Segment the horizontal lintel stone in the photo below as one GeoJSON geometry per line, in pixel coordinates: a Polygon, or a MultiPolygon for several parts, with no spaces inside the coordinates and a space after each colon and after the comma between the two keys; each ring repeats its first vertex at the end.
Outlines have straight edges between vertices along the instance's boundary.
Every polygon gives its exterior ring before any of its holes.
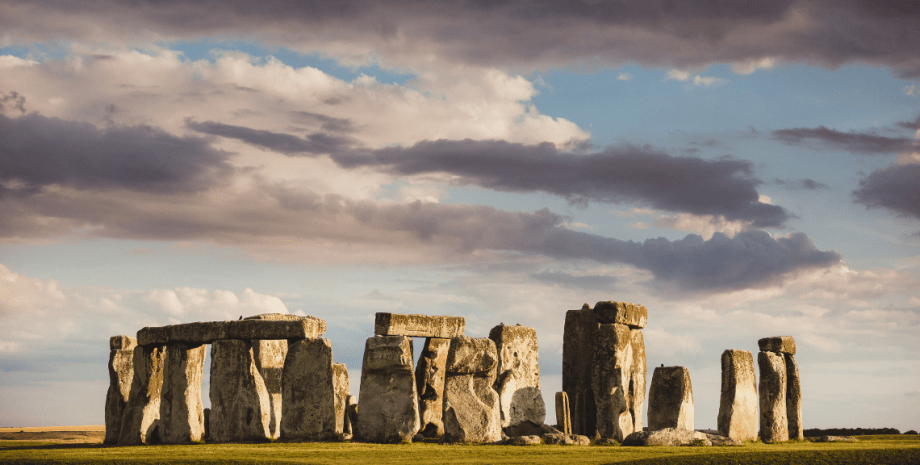
{"type": "Polygon", "coordinates": [[[250,319],[230,321],[200,322],[182,324],[159,327],[146,327],[137,332],[137,343],[144,346],[149,345],[164,345],[171,342],[195,343],[210,344],[217,340],[231,339],[248,340],[263,340],[300,339],[318,337],[324,333],[327,327],[324,320],[313,317],[297,317],[297,319],[250,319]]]}
{"type": "Polygon", "coordinates": [[[760,351],[765,352],[771,352],[795,355],[796,351],[795,340],[790,336],[777,336],[775,337],[769,337],[760,339],[758,343],[760,351]]]}
{"type": "Polygon", "coordinates": [[[388,313],[378,312],[375,319],[375,335],[386,336],[430,337],[443,338],[451,338],[464,335],[465,319],[462,317],[388,313]]]}
{"type": "Polygon", "coordinates": [[[611,324],[623,324],[635,329],[640,329],[646,327],[648,311],[645,306],[626,302],[603,301],[597,302],[593,310],[597,319],[598,323],[611,324]]]}

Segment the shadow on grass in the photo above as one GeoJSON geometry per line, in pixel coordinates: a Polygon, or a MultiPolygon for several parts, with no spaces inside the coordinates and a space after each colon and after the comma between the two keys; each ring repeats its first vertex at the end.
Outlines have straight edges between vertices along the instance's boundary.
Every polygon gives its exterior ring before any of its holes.
{"type": "Polygon", "coordinates": [[[20,445],[6,446],[0,445],[0,451],[25,450],[44,450],[67,449],[101,449],[117,447],[119,446],[109,445],[85,443],[61,444],[63,443],[50,443],[24,444],[20,443],[20,445]]]}

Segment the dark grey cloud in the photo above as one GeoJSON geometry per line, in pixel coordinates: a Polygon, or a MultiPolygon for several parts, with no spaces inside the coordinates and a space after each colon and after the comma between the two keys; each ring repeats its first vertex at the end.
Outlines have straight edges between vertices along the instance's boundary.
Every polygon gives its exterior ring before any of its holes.
{"type": "Polygon", "coordinates": [[[895,124],[897,127],[913,131],[920,130],[920,114],[914,120],[908,121],[901,121],[895,124]]]}
{"type": "Polygon", "coordinates": [[[15,110],[22,114],[26,113],[25,104],[25,96],[22,95],[15,91],[13,91],[6,93],[0,93],[0,115],[6,114],[10,110],[15,110]]]}
{"type": "Polygon", "coordinates": [[[920,165],[912,164],[895,165],[873,172],[860,181],[860,186],[853,194],[856,201],[868,207],[878,207],[886,209],[904,217],[911,217],[915,219],[920,219],[920,165]]]}
{"type": "Polygon", "coordinates": [[[323,154],[338,151],[353,143],[350,139],[321,133],[314,133],[303,138],[288,134],[224,124],[212,121],[198,122],[187,120],[185,125],[193,130],[208,134],[241,140],[253,145],[288,155],[297,154],[323,154]]]}
{"type": "Polygon", "coordinates": [[[870,155],[885,155],[908,149],[915,145],[914,139],[905,137],[889,137],[870,132],[843,132],[820,126],[816,128],[795,128],[776,130],[772,131],[773,138],[790,145],[812,145],[820,148],[844,150],[849,152],[870,155]]]}
{"type": "Polygon", "coordinates": [[[568,273],[557,271],[544,271],[536,273],[531,273],[529,277],[548,284],[560,285],[573,288],[584,289],[597,289],[612,288],[616,283],[616,278],[611,276],[601,275],[573,275],[568,273]]]}
{"type": "Polygon", "coordinates": [[[794,190],[810,190],[827,189],[830,187],[825,184],[809,178],[805,178],[796,180],[786,180],[774,178],[773,183],[782,186],[787,189],[794,190]]]}
{"type": "Polygon", "coordinates": [[[327,115],[303,111],[295,111],[290,113],[296,120],[311,124],[319,124],[321,129],[325,131],[342,132],[351,132],[355,130],[354,124],[350,119],[331,117],[327,115]]]}

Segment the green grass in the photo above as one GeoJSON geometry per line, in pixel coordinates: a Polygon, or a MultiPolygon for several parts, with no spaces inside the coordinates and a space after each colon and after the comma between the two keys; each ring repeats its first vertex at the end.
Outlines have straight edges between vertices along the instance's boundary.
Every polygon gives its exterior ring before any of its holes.
{"type": "Polygon", "coordinates": [[[116,447],[93,444],[71,444],[6,441],[0,442],[0,463],[296,463],[347,465],[395,464],[408,465],[431,463],[466,464],[494,463],[511,464],[550,463],[555,464],[597,464],[631,462],[646,463],[717,464],[770,464],[853,463],[920,464],[920,436],[861,436],[857,443],[814,443],[799,441],[777,444],[748,443],[739,447],[612,447],[590,446],[480,446],[476,445],[446,446],[429,443],[386,445],[355,443],[290,443],[222,444],[116,447]]]}

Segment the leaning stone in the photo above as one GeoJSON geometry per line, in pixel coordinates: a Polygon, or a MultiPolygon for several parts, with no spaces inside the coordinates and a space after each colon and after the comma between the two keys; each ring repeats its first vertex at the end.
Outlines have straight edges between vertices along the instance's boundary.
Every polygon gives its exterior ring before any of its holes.
{"type": "Polygon", "coordinates": [[[201,442],[205,437],[203,407],[201,397],[203,367],[206,354],[206,346],[202,344],[191,346],[181,343],[175,343],[167,345],[167,354],[164,366],[164,375],[160,406],[160,439],[165,444],[179,444],[193,442],[201,442]]]}
{"type": "Polygon", "coordinates": [[[211,347],[210,391],[211,408],[210,421],[210,438],[216,442],[224,442],[258,440],[266,440],[270,438],[270,400],[264,381],[256,366],[250,341],[234,340],[220,340],[213,343],[211,347]]]}
{"type": "Polygon", "coordinates": [[[122,417],[118,445],[125,445],[148,444],[158,442],[158,428],[164,363],[166,356],[166,346],[145,345],[139,345],[133,349],[133,359],[134,375],[131,386],[131,391],[122,417]]]}
{"type": "Polygon", "coordinates": [[[787,385],[786,396],[786,406],[788,430],[790,439],[804,439],[804,433],[802,421],[802,407],[801,390],[799,372],[797,364],[793,355],[789,354],[784,354],[784,360],[786,367],[786,375],[787,385]]]}
{"type": "Polygon", "coordinates": [[[282,415],[282,385],[283,370],[288,348],[288,340],[256,340],[251,342],[254,361],[259,372],[262,377],[269,396],[270,406],[270,421],[269,426],[271,439],[276,439],[280,437],[280,427],[282,415]]]}
{"type": "Polygon", "coordinates": [[[623,446],[651,446],[655,445],[664,446],[679,446],[694,445],[695,442],[700,445],[711,446],[712,443],[705,433],[684,429],[666,428],[661,430],[651,431],[641,431],[635,432],[626,437],[622,443],[623,446]]]}
{"type": "Polygon", "coordinates": [[[757,355],[760,374],[759,398],[760,402],[760,436],[762,441],[766,443],[785,441],[789,439],[788,423],[786,405],[787,380],[785,362],[782,354],[771,352],[761,352],[757,355]]]}
{"type": "Polygon", "coordinates": [[[463,335],[466,321],[463,317],[443,316],[435,316],[412,314],[402,314],[378,312],[375,318],[375,335],[382,336],[404,336],[421,337],[450,338],[463,335]]]}
{"type": "Polygon", "coordinates": [[[119,439],[122,417],[128,401],[134,374],[133,355],[135,351],[131,349],[115,349],[110,351],[110,356],[108,367],[110,382],[106,397],[105,412],[105,422],[106,426],[104,444],[117,444],[119,439]]]}
{"type": "Polygon", "coordinates": [[[686,367],[676,366],[672,367],[656,367],[653,376],[649,392],[649,404],[648,408],[649,430],[653,431],[671,428],[685,430],[693,430],[694,418],[694,409],[692,388],[689,371],[686,367]]]}
{"type": "Polygon", "coordinates": [[[718,417],[718,430],[723,436],[744,441],[751,441],[757,439],[758,425],[757,406],[758,398],[753,357],[749,351],[739,350],[725,350],[721,357],[722,374],[721,383],[721,396],[718,417]]]}
{"type": "Polygon", "coordinates": [[[538,445],[542,444],[541,437],[537,435],[528,435],[524,436],[515,436],[510,438],[510,444],[521,446],[530,445],[538,445]]]}
{"type": "Polygon", "coordinates": [[[442,417],[443,405],[443,396],[446,368],[446,363],[451,339],[441,338],[427,338],[425,343],[415,371],[416,386],[419,398],[419,412],[422,434],[427,437],[440,437],[444,432],[442,417]]]}
{"type": "Polygon", "coordinates": [[[795,340],[790,336],[779,336],[775,337],[761,338],[758,343],[761,352],[772,352],[786,354],[795,355],[796,351],[795,340]]]}
{"type": "Polygon", "coordinates": [[[157,345],[161,346],[167,344],[168,340],[168,331],[167,327],[145,327],[138,331],[136,341],[138,345],[144,346],[157,345]]]}
{"type": "Polygon", "coordinates": [[[571,421],[568,396],[564,391],[556,392],[555,399],[555,407],[558,428],[565,434],[571,434],[571,421]]]}
{"type": "Polygon", "coordinates": [[[349,374],[345,363],[332,363],[333,373],[334,407],[335,423],[335,431],[338,433],[346,432],[351,433],[350,429],[345,432],[345,425],[347,421],[346,414],[347,401],[350,396],[349,374]]]}
{"type": "Polygon", "coordinates": [[[332,349],[330,341],[325,338],[312,338],[290,343],[284,365],[283,380],[283,411],[281,419],[281,438],[286,439],[296,439],[319,440],[331,438],[337,433],[336,426],[335,391],[332,349]]]}
{"type": "Polygon", "coordinates": [[[633,330],[623,324],[599,324],[596,334],[595,360],[591,386],[596,407],[596,425],[597,437],[606,439],[611,438],[620,441],[637,429],[641,430],[642,400],[644,393],[645,366],[644,361],[644,341],[640,330],[633,330]],[[635,357],[634,351],[641,351],[641,357],[635,357]]]}
{"type": "Polygon", "coordinates": [[[501,441],[502,435],[498,394],[493,389],[498,363],[498,357],[495,343],[490,339],[459,336],[451,339],[450,348],[447,359],[443,418],[445,431],[441,441],[449,443],[496,443],[501,441]]]}
{"type": "Polygon", "coordinates": [[[413,370],[413,354],[411,338],[402,336],[380,336],[367,339],[363,358],[360,388],[360,412],[355,435],[357,439],[367,442],[384,443],[393,443],[408,442],[420,430],[420,422],[418,414],[418,400],[413,370]]]}
{"type": "MultiPolygon", "coordinates": [[[[499,395],[502,428],[515,428],[527,422],[535,428],[544,423],[546,412],[545,405],[539,385],[539,373],[537,337],[535,329],[518,325],[497,325],[490,332],[489,337],[495,344],[498,357],[498,372],[495,384],[495,388],[499,395]]],[[[522,434],[506,433],[510,436],[522,434]]]]}
{"type": "Polygon", "coordinates": [[[633,329],[640,329],[645,327],[647,322],[647,309],[642,305],[624,302],[602,301],[604,302],[597,302],[593,310],[599,323],[606,324],[621,324],[626,325],[633,329]]]}
{"type": "Polygon", "coordinates": [[[352,435],[354,435],[357,429],[358,417],[358,405],[354,396],[348,395],[346,402],[346,408],[347,430],[346,432],[352,435]]]}
{"type": "Polygon", "coordinates": [[[249,340],[272,339],[296,339],[315,338],[321,336],[326,331],[326,324],[324,320],[313,317],[304,317],[297,320],[269,320],[265,319],[239,320],[229,322],[229,338],[234,339],[249,340]]]}
{"type": "Polygon", "coordinates": [[[137,342],[136,338],[124,335],[118,335],[110,338],[110,350],[133,350],[133,348],[137,346],[137,342]]]}

